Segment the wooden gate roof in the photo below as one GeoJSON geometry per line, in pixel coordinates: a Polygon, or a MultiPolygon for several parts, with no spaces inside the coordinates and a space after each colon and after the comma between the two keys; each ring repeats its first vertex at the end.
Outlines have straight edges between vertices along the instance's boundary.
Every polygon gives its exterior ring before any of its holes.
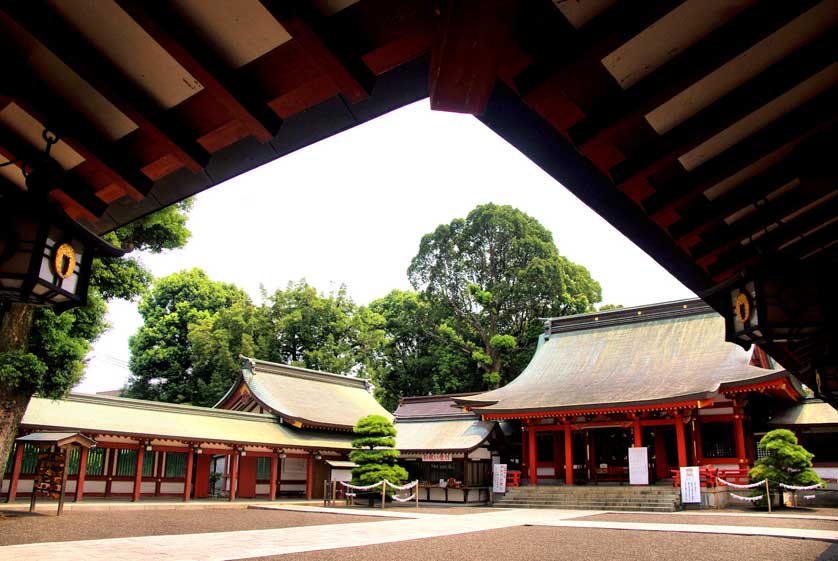
{"type": "MultiPolygon", "coordinates": [[[[62,135],[52,154],[65,172],[49,193],[73,217],[99,234],[393,109],[430,95],[432,108],[471,113],[540,166],[700,295],[758,265],[807,270],[807,275],[825,278],[836,265],[838,222],[835,162],[836,0],[724,0],[664,0],[646,3],[629,0],[399,0],[186,0],[150,2],[135,0],[9,0],[0,6],[0,43],[3,47],[4,78],[0,92],[0,161],[26,159],[43,149],[42,129],[46,126],[62,135]]],[[[825,398],[838,400],[838,364],[833,316],[827,330],[798,341],[770,340],[766,350],[814,387],[819,369],[825,398]]],[[[5,203],[26,194],[20,166],[0,167],[0,193],[5,203]]],[[[823,308],[834,314],[834,291],[827,291],[823,308]]],[[[710,300],[719,312],[724,302],[710,300]]]]}

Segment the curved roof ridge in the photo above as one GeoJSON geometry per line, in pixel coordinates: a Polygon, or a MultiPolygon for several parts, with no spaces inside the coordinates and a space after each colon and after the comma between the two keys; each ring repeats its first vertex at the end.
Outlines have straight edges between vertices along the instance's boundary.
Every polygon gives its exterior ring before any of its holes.
{"type": "Polygon", "coordinates": [[[340,374],[330,373],[312,369],[267,361],[243,356],[240,356],[243,369],[249,369],[255,373],[278,374],[328,383],[346,385],[354,387],[359,387],[368,390],[370,385],[367,379],[340,374]],[[250,364],[249,368],[246,363],[250,364]]]}

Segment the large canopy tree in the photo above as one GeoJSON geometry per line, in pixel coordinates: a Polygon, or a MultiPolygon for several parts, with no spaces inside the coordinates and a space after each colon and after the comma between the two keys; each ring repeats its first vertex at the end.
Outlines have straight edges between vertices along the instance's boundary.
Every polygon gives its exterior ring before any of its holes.
{"type": "MultiPolygon", "coordinates": [[[[193,353],[190,332],[205,345],[205,331],[218,333],[215,323],[235,323],[235,314],[252,305],[248,296],[243,290],[231,284],[213,281],[200,268],[179,272],[157,280],[138,306],[145,324],[129,339],[131,375],[127,391],[129,397],[167,402],[211,405],[211,396],[206,396],[206,386],[210,384],[214,368],[223,369],[222,363],[203,368],[193,369],[193,353]],[[228,310],[232,317],[217,318],[219,312],[228,310]]],[[[230,348],[228,339],[227,346],[220,351],[202,347],[201,351],[218,356],[234,355],[245,348],[230,348]]],[[[249,341],[242,336],[238,343],[249,341]]]]}
{"type": "Polygon", "coordinates": [[[510,206],[486,204],[477,207],[464,219],[456,219],[424,236],[408,270],[409,279],[415,289],[422,291],[428,302],[445,308],[450,316],[438,325],[435,333],[474,361],[482,371],[484,386],[491,389],[509,381],[523,368],[531,356],[538,334],[543,330],[540,318],[592,311],[595,303],[601,301],[601,288],[584,267],[570,261],[559,254],[550,232],[535,219],[510,206]]]}
{"type": "MultiPolygon", "coordinates": [[[[115,298],[134,299],[144,292],[152,277],[136,256],[128,255],[118,258],[96,258],[93,263],[87,305],[66,311],[59,316],[49,309],[20,304],[10,305],[2,315],[0,331],[0,465],[4,465],[18,426],[31,396],[36,394],[45,397],[59,398],[66,394],[82,377],[85,358],[92,344],[108,327],[105,321],[106,301],[115,298]]],[[[121,228],[105,236],[110,243],[129,249],[154,252],[183,247],[190,236],[186,223],[190,200],[171,206],[121,228]]]]}

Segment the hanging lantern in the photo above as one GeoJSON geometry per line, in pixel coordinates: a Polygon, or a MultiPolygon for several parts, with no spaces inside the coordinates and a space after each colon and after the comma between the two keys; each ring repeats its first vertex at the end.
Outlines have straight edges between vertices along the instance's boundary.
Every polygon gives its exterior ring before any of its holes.
{"type": "Polygon", "coordinates": [[[745,277],[728,288],[728,304],[725,312],[726,328],[726,340],[747,348],[752,344],[762,345],[768,342],[783,343],[806,339],[825,329],[826,325],[825,310],[825,301],[829,299],[823,278],[797,270],[782,270],[764,271],[750,270],[745,277]]]}
{"type": "Polygon", "coordinates": [[[51,307],[60,313],[70,308],[86,304],[93,254],[107,256],[122,256],[124,251],[109,244],[70,218],[59,208],[45,202],[37,208],[20,202],[16,204],[5,197],[3,207],[0,211],[0,301],[25,303],[51,307]]]}

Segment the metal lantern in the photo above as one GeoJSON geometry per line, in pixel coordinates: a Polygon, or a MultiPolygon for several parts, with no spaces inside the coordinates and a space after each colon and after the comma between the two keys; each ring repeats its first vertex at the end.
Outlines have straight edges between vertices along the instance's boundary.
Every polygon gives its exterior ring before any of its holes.
{"type": "Polygon", "coordinates": [[[742,279],[728,289],[728,307],[725,313],[726,325],[726,340],[748,348],[750,344],[779,343],[791,342],[809,337],[824,329],[826,324],[824,299],[827,295],[823,279],[799,270],[771,271],[751,270],[742,279]]]}
{"type": "Polygon", "coordinates": [[[51,307],[59,313],[76,306],[84,305],[86,301],[93,255],[119,256],[125,253],[120,249],[112,246],[70,218],[60,209],[46,203],[36,209],[31,205],[16,204],[5,199],[0,215],[0,301],[25,303],[51,307]]]}

